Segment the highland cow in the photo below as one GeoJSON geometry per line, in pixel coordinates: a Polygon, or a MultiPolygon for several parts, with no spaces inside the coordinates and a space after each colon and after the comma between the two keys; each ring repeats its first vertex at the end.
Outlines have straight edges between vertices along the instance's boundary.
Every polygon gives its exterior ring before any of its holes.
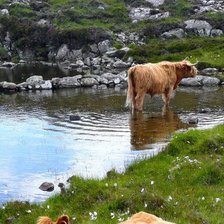
{"type": "Polygon", "coordinates": [[[171,96],[173,92],[177,87],[180,82],[183,78],[195,77],[197,73],[197,70],[195,66],[198,63],[192,64],[188,60],[184,60],[179,62],[171,62],[165,61],[157,63],[151,63],[135,65],[128,70],[128,88],[127,95],[126,106],[132,107],[133,110],[138,110],[142,112],[145,95],[147,94],[151,95],[151,97],[158,94],[162,94],[162,96],[165,106],[169,106],[171,96]]]}

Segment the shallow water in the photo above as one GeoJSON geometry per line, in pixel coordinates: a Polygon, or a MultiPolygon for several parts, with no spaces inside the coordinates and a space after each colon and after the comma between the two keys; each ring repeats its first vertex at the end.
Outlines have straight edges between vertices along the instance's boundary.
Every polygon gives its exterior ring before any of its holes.
{"type": "Polygon", "coordinates": [[[171,102],[170,110],[162,111],[162,101],[159,96],[152,99],[148,97],[145,101],[145,108],[144,113],[137,113],[133,115],[124,107],[125,97],[125,90],[117,91],[113,89],[103,90],[81,89],[33,92],[23,92],[10,95],[0,95],[0,145],[0,153],[1,175],[0,182],[0,203],[11,200],[44,201],[50,194],[39,190],[40,184],[45,181],[50,181],[55,184],[56,192],[60,189],[56,186],[60,182],[65,182],[72,175],[100,178],[113,168],[122,172],[131,161],[153,155],[159,152],[168,141],[175,131],[188,128],[187,120],[191,115],[199,118],[198,128],[207,128],[224,122],[223,110],[224,106],[224,88],[211,89],[187,88],[179,88],[171,102]],[[69,116],[77,113],[81,119],[76,121],[70,121],[69,116]],[[210,108],[207,113],[199,113],[204,109],[210,108]]]}

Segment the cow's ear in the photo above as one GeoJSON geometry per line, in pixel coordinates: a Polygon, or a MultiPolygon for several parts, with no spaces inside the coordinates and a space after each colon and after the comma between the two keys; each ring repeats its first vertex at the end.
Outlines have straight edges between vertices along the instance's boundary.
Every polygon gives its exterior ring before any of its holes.
{"type": "Polygon", "coordinates": [[[56,223],[57,224],[69,224],[69,217],[67,215],[63,215],[59,217],[56,223]]]}

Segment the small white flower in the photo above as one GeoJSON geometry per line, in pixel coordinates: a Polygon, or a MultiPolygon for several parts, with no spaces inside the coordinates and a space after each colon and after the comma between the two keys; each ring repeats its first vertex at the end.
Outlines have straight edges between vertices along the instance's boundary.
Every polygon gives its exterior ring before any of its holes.
{"type": "Polygon", "coordinates": [[[107,188],[109,186],[107,182],[105,185],[107,188]]]}
{"type": "Polygon", "coordinates": [[[168,200],[168,201],[172,201],[173,200],[172,196],[169,195],[168,200]]]}
{"type": "Polygon", "coordinates": [[[111,219],[114,219],[115,217],[115,213],[111,212],[110,217],[111,215],[111,219]]]}
{"type": "Polygon", "coordinates": [[[75,215],[73,218],[72,216],[72,220],[76,220],[76,219],[75,215]]]}
{"type": "Polygon", "coordinates": [[[142,188],[141,191],[142,194],[145,190],[145,188],[142,188]]]}
{"type": "Polygon", "coordinates": [[[153,185],[154,185],[154,181],[151,181],[150,184],[153,185]]]}
{"type": "Polygon", "coordinates": [[[30,210],[25,211],[30,214],[32,211],[30,210]]]}
{"type": "Polygon", "coordinates": [[[2,208],[4,211],[5,207],[5,206],[3,206],[2,208]]]}
{"type": "Polygon", "coordinates": [[[96,220],[97,218],[97,212],[93,211],[95,212],[91,213],[93,212],[89,212],[90,218],[90,220],[96,220]]]}
{"type": "Polygon", "coordinates": [[[215,199],[216,203],[220,202],[222,200],[219,198],[217,198],[215,199]]]}
{"type": "Polygon", "coordinates": [[[201,199],[202,200],[203,200],[204,202],[205,198],[203,195],[201,199]]]}
{"type": "Polygon", "coordinates": [[[125,215],[128,215],[130,212],[129,207],[125,213],[125,215]]]}
{"type": "Polygon", "coordinates": [[[146,203],[144,203],[144,207],[147,208],[148,204],[146,203]]]}
{"type": "Polygon", "coordinates": [[[117,183],[114,183],[114,187],[117,187],[118,186],[117,183]]]}
{"type": "Polygon", "coordinates": [[[124,221],[124,218],[119,217],[118,220],[120,222],[124,221]]]}

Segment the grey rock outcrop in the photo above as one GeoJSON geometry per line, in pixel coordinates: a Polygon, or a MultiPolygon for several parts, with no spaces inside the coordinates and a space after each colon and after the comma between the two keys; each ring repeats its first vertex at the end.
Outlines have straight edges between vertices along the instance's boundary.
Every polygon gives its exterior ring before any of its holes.
{"type": "Polygon", "coordinates": [[[187,86],[216,86],[220,84],[221,84],[221,83],[220,79],[213,77],[199,75],[194,78],[186,78],[182,79],[182,82],[181,80],[180,85],[187,86]]]}
{"type": "Polygon", "coordinates": [[[210,35],[210,36],[214,37],[221,36],[223,35],[223,31],[219,29],[212,29],[210,35]]]}
{"type": "Polygon", "coordinates": [[[214,1],[216,0],[200,0],[201,5],[200,4],[199,9],[196,10],[197,15],[198,14],[200,14],[208,12],[224,12],[224,1],[220,0],[214,1]]]}
{"type": "Polygon", "coordinates": [[[160,12],[160,10],[157,10],[149,8],[141,7],[137,7],[139,8],[132,8],[130,11],[129,15],[133,22],[135,22],[147,20],[155,20],[167,18],[171,15],[170,14],[169,12],[160,12]]]}
{"type": "Polygon", "coordinates": [[[167,32],[165,32],[160,36],[163,38],[167,39],[176,38],[180,39],[184,38],[185,34],[184,30],[180,28],[176,28],[178,29],[174,29],[167,32]]]}
{"type": "Polygon", "coordinates": [[[219,85],[221,81],[217,78],[213,77],[206,77],[206,75],[202,81],[203,86],[214,86],[219,85]]]}
{"type": "Polygon", "coordinates": [[[52,80],[53,83],[51,83],[57,87],[62,88],[74,88],[81,87],[80,79],[83,77],[80,75],[75,75],[77,76],[70,77],[66,77],[55,79],[52,80]]]}
{"type": "Polygon", "coordinates": [[[9,92],[13,92],[17,91],[17,85],[15,83],[3,81],[4,82],[0,82],[0,91],[9,92]]]}
{"type": "Polygon", "coordinates": [[[84,87],[93,87],[91,86],[98,85],[99,84],[97,80],[94,78],[82,78],[81,81],[81,85],[84,87]]]}
{"type": "Polygon", "coordinates": [[[164,4],[165,0],[147,0],[145,1],[150,3],[155,7],[157,7],[164,4]]]}
{"type": "Polygon", "coordinates": [[[211,30],[212,30],[212,26],[206,21],[202,20],[196,20],[192,19],[194,20],[188,20],[184,22],[186,26],[185,29],[193,32],[193,34],[201,36],[210,36],[211,30]]]}
{"type": "Polygon", "coordinates": [[[207,69],[202,69],[204,70],[200,71],[200,74],[210,76],[208,75],[213,75],[218,73],[218,69],[216,68],[205,68],[207,69]]]}
{"type": "Polygon", "coordinates": [[[1,9],[0,11],[0,15],[3,16],[9,16],[9,12],[8,9],[1,9]]]}

